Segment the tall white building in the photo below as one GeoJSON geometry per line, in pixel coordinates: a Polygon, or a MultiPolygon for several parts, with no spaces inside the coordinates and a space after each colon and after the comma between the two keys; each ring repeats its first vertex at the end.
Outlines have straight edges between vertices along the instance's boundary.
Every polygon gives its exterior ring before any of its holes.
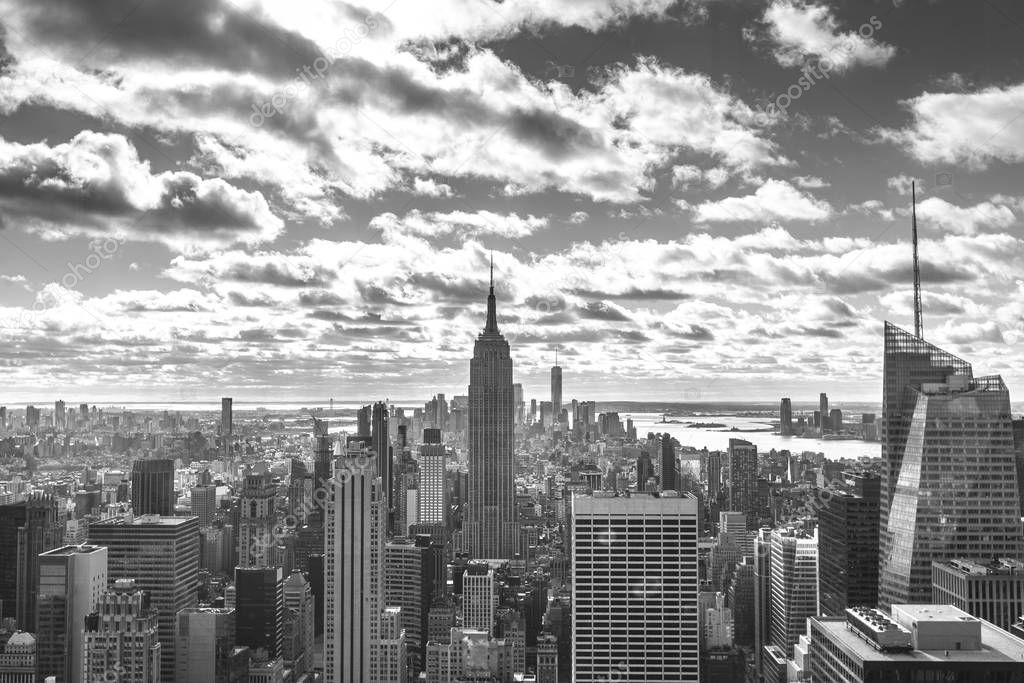
{"type": "Polygon", "coordinates": [[[572,680],[578,683],[595,683],[612,680],[624,682],[699,682],[698,566],[697,533],[697,498],[675,494],[618,496],[610,492],[599,492],[592,496],[574,496],[572,503],[572,632],[572,680]]]}
{"type": "Polygon", "coordinates": [[[313,650],[315,638],[315,607],[310,584],[301,572],[296,570],[284,581],[283,596],[285,610],[284,621],[284,644],[282,656],[287,667],[298,675],[304,673],[312,668],[313,650]]]}
{"type": "Polygon", "coordinates": [[[495,615],[496,597],[495,574],[486,561],[470,561],[463,577],[462,610],[462,627],[468,629],[473,629],[493,633],[495,615]]]}
{"type": "Polygon", "coordinates": [[[424,430],[424,442],[420,447],[418,460],[419,468],[418,499],[418,523],[444,525],[446,517],[445,480],[446,455],[440,430],[424,430]]]}
{"type": "Polygon", "coordinates": [[[218,672],[228,670],[231,653],[235,645],[235,610],[231,608],[190,607],[180,610],[176,616],[176,670],[175,681],[217,681],[218,672]]]}
{"type": "Polygon", "coordinates": [[[793,647],[806,630],[806,618],[817,615],[818,569],[818,550],[817,537],[792,528],[772,530],[770,552],[770,601],[769,642],[791,656],[793,647]]]}
{"type": "Polygon", "coordinates": [[[135,683],[160,683],[161,647],[158,634],[158,611],[150,606],[150,595],[137,589],[134,580],[120,579],[114,582],[113,589],[104,592],[95,612],[87,618],[84,634],[84,669],[86,681],[110,680],[113,675],[119,680],[135,683]]]}
{"type": "Polygon", "coordinates": [[[325,680],[335,683],[374,683],[380,680],[377,662],[383,591],[382,578],[383,545],[386,519],[385,500],[377,467],[377,457],[371,450],[369,438],[351,437],[345,453],[337,460],[327,506],[325,536],[325,606],[324,661],[325,680]]]}

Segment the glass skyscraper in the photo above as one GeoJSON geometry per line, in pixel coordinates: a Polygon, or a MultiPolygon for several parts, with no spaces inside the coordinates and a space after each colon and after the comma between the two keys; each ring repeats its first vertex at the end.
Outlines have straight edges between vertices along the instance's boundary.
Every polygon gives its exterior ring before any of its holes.
{"type": "Polygon", "coordinates": [[[885,339],[882,451],[885,460],[880,529],[880,580],[879,601],[882,606],[931,601],[931,561],[955,558],[989,560],[994,557],[1018,557],[1021,550],[1021,513],[1008,389],[999,376],[974,378],[970,364],[886,322],[885,339]]]}

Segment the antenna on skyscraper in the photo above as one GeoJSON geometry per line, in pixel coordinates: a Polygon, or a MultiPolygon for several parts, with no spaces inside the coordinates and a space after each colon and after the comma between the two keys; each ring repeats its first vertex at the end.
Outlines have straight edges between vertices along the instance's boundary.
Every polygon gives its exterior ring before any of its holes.
{"type": "Polygon", "coordinates": [[[920,270],[918,251],[918,237],[916,217],[916,183],[912,180],[912,231],[913,253],[914,293],[914,313],[915,335],[920,339],[923,333],[920,270]]]}
{"type": "Polygon", "coordinates": [[[490,253],[490,289],[493,294],[493,285],[494,280],[493,277],[493,250],[490,253]]]}
{"type": "Polygon", "coordinates": [[[558,349],[556,344],[555,351],[555,363],[554,363],[557,368],[558,365],[558,355],[557,353],[558,349]]]}

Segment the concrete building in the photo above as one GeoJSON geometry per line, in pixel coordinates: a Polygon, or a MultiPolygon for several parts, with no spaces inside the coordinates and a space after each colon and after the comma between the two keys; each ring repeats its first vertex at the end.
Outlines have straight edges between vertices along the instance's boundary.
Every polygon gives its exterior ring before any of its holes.
{"type": "Polygon", "coordinates": [[[446,471],[446,448],[442,442],[440,429],[426,429],[424,433],[424,443],[420,445],[418,458],[419,468],[417,523],[422,524],[444,525],[447,518],[447,491],[445,475],[446,471]]]}
{"type": "Polygon", "coordinates": [[[1003,558],[985,563],[959,559],[932,562],[932,597],[935,604],[948,604],[1008,631],[1024,611],[1024,563],[1014,559],[1003,558]]]}
{"type": "Polygon", "coordinates": [[[107,587],[108,573],[108,548],[93,545],[64,546],[39,555],[39,573],[37,611],[37,669],[40,680],[52,675],[57,683],[84,683],[84,667],[83,636],[87,616],[94,611],[97,603],[107,587]]]}
{"type": "Polygon", "coordinates": [[[878,604],[878,562],[879,540],[880,478],[871,474],[854,474],[849,477],[851,484],[849,490],[834,488],[819,490],[819,497],[824,503],[818,511],[818,529],[820,576],[818,614],[841,616],[847,607],[878,604]]]}
{"type": "Polygon", "coordinates": [[[730,439],[728,451],[730,470],[727,507],[729,511],[745,513],[749,529],[757,529],[760,513],[757,502],[758,459],[756,446],[750,442],[739,439],[730,439]]]}
{"type": "Polygon", "coordinates": [[[277,489],[269,472],[259,473],[250,470],[245,473],[242,490],[239,497],[239,523],[237,531],[238,555],[238,566],[261,568],[274,565],[274,549],[276,545],[274,530],[277,521],[275,499],[277,489]]]}
{"type": "Polygon", "coordinates": [[[284,602],[283,657],[286,667],[292,670],[295,676],[299,676],[312,669],[314,660],[315,632],[315,608],[310,584],[301,572],[295,570],[284,582],[283,596],[284,602]]]}
{"type": "Polygon", "coordinates": [[[31,634],[21,631],[17,631],[10,637],[0,653],[0,683],[36,683],[36,640],[31,634]]]}
{"type": "Polygon", "coordinates": [[[800,635],[805,631],[806,619],[817,614],[818,572],[818,549],[817,540],[814,536],[792,528],[774,529],[771,533],[770,564],[770,600],[769,643],[779,648],[789,656],[800,635]]]}
{"type": "Polygon", "coordinates": [[[247,679],[248,655],[239,663],[235,643],[235,609],[201,607],[190,607],[178,612],[176,623],[176,675],[173,681],[208,681],[212,683],[241,683],[247,679]]]}
{"type": "Polygon", "coordinates": [[[250,648],[253,653],[263,649],[268,659],[282,657],[284,630],[284,580],[282,567],[237,567],[234,572],[236,633],[236,645],[250,648]]]}
{"type": "Polygon", "coordinates": [[[865,683],[869,681],[957,681],[961,683],[989,683],[993,681],[1024,681],[1024,641],[995,626],[948,605],[915,604],[892,606],[891,617],[880,610],[851,609],[840,617],[811,617],[808,622],[808,667],[812,680],[833,683],[865,683]]]}
{"type": "Polygon", "coordinates": [[[134,683],[160,683],[161,649],[158,633],[158,613],[150,604],[149,594],[138,590],[133,580],[120,579],[113,582],[113,588],[104,592],[94,612],[87,617],[84,633],[84,669],[86,681],[105,681],[116,675],[116,680],[134,683]]]}
{"type": "Polygon", "coordinates": [[[639,494],[625,497],[603,492],[592,496],[572,496],[572,677],[578,683],[598,683],[617,671],[618,680],[671,681],[699,681],[699,626],[698,613],[697,532],[698,501],[692,496],[639,494]]]}

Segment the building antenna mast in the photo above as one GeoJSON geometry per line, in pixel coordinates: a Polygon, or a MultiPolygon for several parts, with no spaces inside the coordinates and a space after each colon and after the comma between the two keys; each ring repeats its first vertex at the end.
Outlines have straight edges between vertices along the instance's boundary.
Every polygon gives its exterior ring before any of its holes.
{"type": "Polygon", "coordinates": [[[912,180],[912,231],[913,253],[914,295],[914,313],[915,335],[920,339],[923,333],[922,310],[921,283],[920,280],[920,268],[918,250],[918,234],[916,216],[916,184],[912,180]]]}

